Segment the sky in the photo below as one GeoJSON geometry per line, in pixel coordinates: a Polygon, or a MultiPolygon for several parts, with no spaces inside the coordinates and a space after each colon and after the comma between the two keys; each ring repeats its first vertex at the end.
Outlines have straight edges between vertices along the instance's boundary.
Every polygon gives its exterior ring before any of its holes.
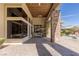
{"type": "Polygon", "coordinates": [[[64,3],[63,4],[62,3],[60,8],[61,14],[61,20],[63,21],[63,25],[66,26],[72,26],[79,25],[79,3],[64,3]]]}

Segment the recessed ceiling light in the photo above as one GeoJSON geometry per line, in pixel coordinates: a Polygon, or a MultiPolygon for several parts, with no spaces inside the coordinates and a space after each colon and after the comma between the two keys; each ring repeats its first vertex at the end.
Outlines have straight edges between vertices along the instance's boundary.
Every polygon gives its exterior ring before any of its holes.
{"type": "Polygon", "coordinates": [[[38,17],[42,17],[42,15],[38,15],[38,17]]]}

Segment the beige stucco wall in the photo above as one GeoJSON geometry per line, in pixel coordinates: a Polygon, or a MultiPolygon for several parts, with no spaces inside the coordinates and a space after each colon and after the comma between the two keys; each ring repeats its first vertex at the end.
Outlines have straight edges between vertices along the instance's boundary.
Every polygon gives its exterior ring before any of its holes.
{"type": "Polygon", "coordinates": [[[0,4],[0,37],[5,37],[5,29],[4,24],[5,26],[4,22],[5,21],[4,17],[5,19],[4,14],[4,4],[0,4]]]}
{"type": "Polygon", "coordinates": [[[47,22],[49,23],[46,23],[46,36],[47,38],[51,38],[51,22],[47,22]]]}
{"type": "Polygon", "coordinates": [[[35,17],[32,19],[33,25],[44,25],[45,23],[46,18],[36,17],[35,17]]]}

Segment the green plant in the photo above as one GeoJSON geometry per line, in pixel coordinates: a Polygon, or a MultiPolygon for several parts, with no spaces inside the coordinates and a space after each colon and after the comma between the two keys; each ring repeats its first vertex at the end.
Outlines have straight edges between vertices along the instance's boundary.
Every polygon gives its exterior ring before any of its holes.
{"type": "Polygon", "coordinates": [[[0,38],[0,45],[2,45],[4,43],[5,39],[4,38],[0,38]]]}

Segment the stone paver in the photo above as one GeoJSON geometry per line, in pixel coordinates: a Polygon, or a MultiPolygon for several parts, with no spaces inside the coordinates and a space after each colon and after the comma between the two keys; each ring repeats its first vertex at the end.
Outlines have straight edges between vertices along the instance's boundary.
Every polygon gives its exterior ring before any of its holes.
{"type": "Polygon", "coordinates": [[[70,39],[65,37],[67,36],[60,38],[63,40],[61,40],[57,43],[61,44],[61,45],[66,47],[72,50],[74,50],[74,51],[79,53],[79,46],[78,48],[79,44],[79,40],[77,39],[70,39]]]}
{"type": "Polygon", "coordinates": [[[1,48],[0,49],[0,55],[5,56],[62,56],[60,55],[67,56],[79,56],[79,49],[77,48],[75,48],[79,46],[76,44],[76,42],[74,46],[72,45],[71,47],[71,44],[74,44],[74,43],[71,42],[73,41],[68,41],[62,40],[58,42],[54,43],[50,43],[50,42],[43,38],[34,38],[27,40],[22,43],[10,43],[4,44],[5,46],[1,48]],[[77,46],[75,47],[74,48],[75,45],[77,46]]]}
{"type": "Polygon", "coordinates": [[[14,56],[26,56],[24,55],[31,56],[35,56],[33,55],[37,56],[38,54],[36,50],[35,44],[25,44],[21,45],[9,45],[6,47],[0,50],[0,55],[4,55],[7,56],[5,55],[11,56],[9,55],[14,56]]]}

